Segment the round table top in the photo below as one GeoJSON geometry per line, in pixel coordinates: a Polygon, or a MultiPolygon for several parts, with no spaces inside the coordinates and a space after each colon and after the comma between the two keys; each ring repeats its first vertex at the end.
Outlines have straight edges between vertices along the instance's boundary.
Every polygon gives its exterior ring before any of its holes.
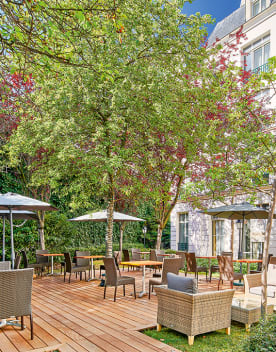
{"type": "Polygon", "coordinates": [[[64,254],[58,253],[43,253],[45,254],[42,253],[40,254],[36,254],[36,255],[48,257],[55,256],[64,256],[64,254]]]}
{"type": "Polygon", "coordinates": [[[91,259],[102,258],[106,257],[103,255],[85,255],[81,256],[76,256],[73,258],[86,259],[91,259]]]}

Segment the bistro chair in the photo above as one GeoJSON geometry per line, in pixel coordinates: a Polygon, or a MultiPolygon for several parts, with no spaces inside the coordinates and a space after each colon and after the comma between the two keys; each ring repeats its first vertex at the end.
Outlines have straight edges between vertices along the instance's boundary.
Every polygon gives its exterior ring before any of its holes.
{"type": "Polygon", "coordinates": [[[42,279],[42,273],[43,267],[41,263],[40,264],[38,263],[34,263],[30,264],[28,261],[28,259],[25,251],[23,249],[21,252],[23,260],[23,264],[25,269],[28,268],[33,268],[37,273],[38,274],[40,273],[42,279]]]}
{"type": "MultiPolygon", "coordinates": [[[[153,249],[151,249],[150,252],[150,261],[158,261],[157,254],[157,250],[153,249]]],[[[161,277],[161,273],[157,273],[156,270],[158,268],[160,272],[160,266],[153,266],[153,268],[155,271],[153,275],[153,277],[161,277]]],[[[162,260],[163,262],[163,259],[162,260]]]]}
{"type": "MultiPolygon", "coordinates": [[[[212,276],[212,273],[220,272],[219,267],[219,265],[218,265],[214,264],[216,265],[211,265],[210,268],[209,279],[211,283],[212,276]]],[[[231,251],[225,252],[227,251],[222,251],[221,254],[223,256],[229,256],[233,258],[233,252],[231,251]]]]}
{"type": "Polygon", "coordinates": [[[142,251],[141,250],[136,248],[132,248],[131,250],[132,254],[132,261],[139,261],[141,260],[141,256],[138,252],[142,251]]]}
{"type": "Polygon", "coordinates": [[[0,271],[4,271],[11,270],[11,262],[9,261],[3,261],[1,262],[0,263],[0,271]]]}
{"type": "Polygon", "coordinates": [[[221,283],[223,284],[224,280],[229,281],[230,281],[230,286],[232,290],[233,288],[233,284],[234,280],[243,280],[243,274],[234,272],[233,263],[231,256],[221,256],[217,255],[220,273],[220,276],[218,284],[218,291],[221,283]]]}
{"type": "Polygon", "coordinates": [[[165,254],[165,250],[156,250],[157,261],[162,262],[163,262],[163,261],[165,257],[162,255],[165,254]]]}
{"type": "Polygon", "coordinates": [[[206,280],[207,282],[207,278],[208,268],[205,266],[197,266],[197,264],[196,260],[195,253],[191,252],[191,253],[186,252],[188,253],[185,253],[186,261],[186,267],[185,276],[187,276],[187,272],[194,272],[197,279],[198,281],[198,272],[205,272],[206,274],[206,280]]]}
{"type": "MultiPolygon", "coordinates": [[[[33,328],[32,309],[31,304],[32,288],[33,272],[33,268],[28,269],[14,270],[0,271],[0,290],[1,294],[0,307],[0,319],[7,319],[11,317],[21,317],[21,330],[25,329],[24,328],[24,316],[30,316],[31,339],[33,340],[33,328]]],[[[7,334],[9,333],[7,330],[7,334]]]]}
{"type": "Polygon", "coordinates": [[[185,255],[186,251],[176,251],[176,255],[180,257],[181,259],[181,265],[180,269],[184,269],[185,271],[185,265],[186,257],[185,255]]]}
{"type": "Polygon", "coordinates": [[[135,279],[134,277],[122,276],[118,276],[117,271],[115,260],[112,256],[111,258],[105,258],[103,259],[106,273],[104,291],[104,300],[106,297],[106,290],[107,286],[115,287],[114,296],[114,302],[116,301],[116,297],[117,289],[118,286],[123,286],[123,293],[125,297],[125,285],[129,284],[133,285],[135,300],[136,298],[136,294],[135,279]]]}
{"type": "Polygon", "coordinates": [[[49,275],[49,270],[51,266],[51,262],[49,261],[49,257],[45,257],[40,255],[41,254],[49,254],[49,251],[47,250],[36,250],[36,263],[41,264],[42,264],[42,270],[44,270],[44,268],[48,268],[48,273],[49,275]]]}
{"type": "MultiPolygon", "coordinates": [[[[84,268],[89,271],[89,277],[91,274],[91,270],[90,259],[88,258],[74,258],[76,259],[76,263],[75,266],[73,264],[73,267],[76,267],[76,268],[81,267],[82,269],[84,268]]],[[[76,250],[75,253],[75,255],[76,257],[81,256],[89,256],[90,254],[90,252],[88,251],[80,251],[76,250]]],[[[94,276],[95,278],[95,265],[93,265],[94,276]]],[[[82,270],[80,273],[81,277],[80,279],[82,279],[82,270]]]]}
{"type": "Polygon", "coordinates": [[[178,274],[181,264],[181,259],[179,258],[165,258],[163,262],[163,266],[162,270],[161,279],[157,279],[153,278],[149,279],[149,292],[148,297],[150,300],[151,290],[153,291],[154,286],[166,285],[167,283],[167,273],[171,273],[178,274]]]}
{"type": "MultiPolygon", "coordinates": [[[[69,284],[71,279],[71,274],[74,273],[80,273],[84,272],[85,274],[85,281],[86,279],[86,267],[81,267],[73,266],[73,264],[71,258],[70,253],[66,252],[65,254],[64,252],[65,262],[64,279],[64,281],[65,283],[66,273],[69,273],[69,284]]],[[[81,281],[82,277],[80,274],[80,279],[81,281]]]]}
{"type": "MultiPolygon", "coordinates": [[[[76,264],[76,257],[75,259],[76,255],[77,249],[76,251],[75,249],[74,254],[72,261],[72,265],[75,266],[76,264]]],[[[62,261],[60,262],[61,266],[61,274],[62,274],[65,267],[65,261],[62,261]]]]}

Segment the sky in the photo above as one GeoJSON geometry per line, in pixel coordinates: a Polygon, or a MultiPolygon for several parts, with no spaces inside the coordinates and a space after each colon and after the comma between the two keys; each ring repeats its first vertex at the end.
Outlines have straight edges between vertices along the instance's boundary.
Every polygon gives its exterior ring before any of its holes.
{"type": "MultiPolygon", "coordinates": [[[[216,19],[216,22],[219,22],[230,14],[234,11],[239,8],[241,0],[194,0],[193,4],[187,3],[185,4],[182,12],[188,15],[193,14],[199,11],[202,15],[207,14],[213,15],[211,16],[216,19]]],[[[210,35],[216,24],[208,26],[208,34],[210,35]]]]}

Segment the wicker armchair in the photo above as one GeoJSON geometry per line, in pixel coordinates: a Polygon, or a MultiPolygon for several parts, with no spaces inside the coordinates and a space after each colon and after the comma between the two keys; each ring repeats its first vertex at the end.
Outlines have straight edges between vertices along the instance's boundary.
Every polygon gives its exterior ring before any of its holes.
{"type": "Polygon", "coordinates": [[[118,286],[123,286],[123,293],[125,297],[125,285],[131,284],[134,288],[134,296],[136,300],[136,295],[135,278],[126,276],[118,276],[117,272],[117,268],[115,263],[115,259],[113,257],[111,258],[104,258],[104,263],[106,274],[105,284],[104,289],[104,300],[106,297],[106,290],[107,286],[111,286],[115,287],[114,296],[114,302],[116,301],[116,297],[117,289],[118,286]]]}
{"type": "Polygon", "coordinates": [[[171,273],[178,274],[181,264],[181,259],[179,258],[165,258],[163,262],[163,267],[161,277],[161,279],[154,278],[150,279],[149,280],[149,292],[148,297],[150,300],[151,292],[151,288],[153,292],[153,290],[154,286],[165,285],[167,284],[167,273],[171,273]]]}
{"type": "Polygon", "coordinates": [[[33,269],[23,269],[19,270],[0,271],[0,290],[1,294],[0,307],[0,320],[9,318],[13,316],[21,317],[21,330],[25,329],[24,328],[24,316],[30,316],[31,338],[33,340],[33,324],[31,302],[32,291],[33,269]]]}
{"type": "Polygon", "coordinates": [[[0,271],[7,270],[11,270],[11,262],[9,261],[3,261],[1,262],[0,263],[0,271]]]}
{"type": "Polygon", "coordinates": [[[185,253],[187,252],[183,251],[176,251],[176,255],[180,257],[181,259],[181,265],[180,269],[184,269],[185,271],[185,266],[186,258],[185,253]]]}
{"type": "Polygon", "coordinates": [[[142,250],[136,248],[132,248],[131,250],[132,254],[132,260],[134,261],[138,261],[142,260],[141,258],[141,254],[138,253],[142,250]]]}
{"type": "Polygon", "coordinates": [[[208,292],[193,294],[178,291],[159,287],[156,290],[158,302],[157,325],[157,330],[160,331],[162,326],[165,326],[182,333],[188,335],[188,341],[189,345],[192,345],[194,341],[194,336],[205,333],[225,328],[228,335],[230,334],[231,316],[231,306],[234,290],[229,290],[208,292]]]}
{"type": "Polygon", "coordinates": [[[185,253],[186,261],[186,268],[185,277],[187,274],[187,272],[194,272],[195,274],[195,276],[198,280],[198,272],[205,272],[206,274],[206,280],[207,282],[207,278],[208,268],[204,266],[197,266],[196,257],[195,258],[195,253],[187,253],[189,252],[185,253]]]}
{"type": "Polygon", "coordinates": [[[223,283],[224,280],[229,281],[230,281],[230,285],[232,289],[234,280],[243,280],[243,274],[234,272],[232,257],[230,256],[217,256],[219,265],[220,275],[219,281],[218,284],[218,289],[219,291],[220,283],[223,283]]]}
{"type": "Polygon", "coordinates": [[[20,267],[21,259],[21,255],[18,253],[17,252],[15,259],[14,265],[14,269],[19,269],[20,267]]]}

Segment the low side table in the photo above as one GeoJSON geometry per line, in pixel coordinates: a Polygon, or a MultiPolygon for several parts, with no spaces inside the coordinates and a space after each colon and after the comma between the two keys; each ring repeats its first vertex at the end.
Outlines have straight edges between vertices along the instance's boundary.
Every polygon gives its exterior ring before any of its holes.
{"type": "MultiPolygon", "coordinates": [[[[239,322],[245,324],[245,327],[246,331],[250,331],[250,327],[252,323],[258,322],[261,316],[261,303],[257,301],[251,300],[253,299],[239,298],[233,298],[232,302],[231,311],[231,320],[239,322]]],[[[268,314],[273,314],[273,310],[274,306],[272,304],[268,304],[270,305],[267,305],[267,310],[268,314]]]]}

